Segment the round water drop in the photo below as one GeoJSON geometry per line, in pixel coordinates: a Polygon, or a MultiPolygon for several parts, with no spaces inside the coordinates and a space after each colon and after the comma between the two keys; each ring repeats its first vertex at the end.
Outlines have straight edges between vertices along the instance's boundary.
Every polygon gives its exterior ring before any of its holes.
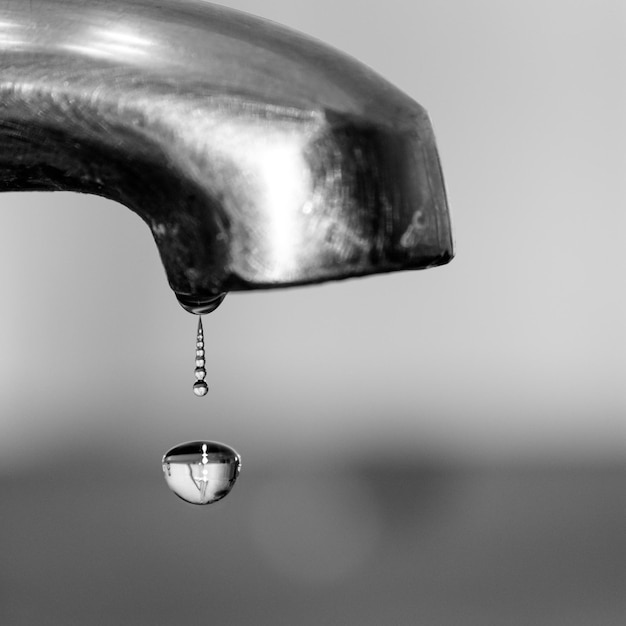
{"type": "Polygon", "coordinates": [[[199,367],[195,369],[195,375],[198,380],[204,380],[207,374],[206,370],[203,368],[199,367]]]}
{"type": "Polygon", "coordinates": [[[163,457],[162,464],[165,479],[170,489],[179,497],[189,503],[200,505],[210,504],[224,498],[232,489],[240,472],[241,461],[237,452],[224,444],[208,441],[194,441],[178,445],[168,451],[163,457]]]}
{"type": "Polygon", "coordinates": [[[208,387],[207,383],[203,380],[198,380],[193,386],[193,390],[196,396],[200,397],[205,396],[208,392],[208,387]]]}

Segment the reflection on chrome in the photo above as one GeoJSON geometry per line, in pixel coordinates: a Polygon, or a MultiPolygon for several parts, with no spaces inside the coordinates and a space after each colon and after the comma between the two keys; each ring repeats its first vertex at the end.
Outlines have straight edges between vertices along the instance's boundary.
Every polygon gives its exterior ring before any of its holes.
{"type": "Polygon", "coordinates": [[[300,238],[300,233],[297,227],[298,214],[292,207],[303,207],[311,196],[312,182],[303,153],[306,146],[305,138],[287,133],[281,134],[272,141],[261,138],[262,145],[257,145],[251,153],[258,162],[253,165],[259,173],[259,199],[267,215],[266,234],[269,245],[268,256],[268,277],[279,280],[281,276],[287,276],[296,272],[300,254],[304,247],[305,242],[300,238]]]}
{"type": "Polygon", "coordinates": [[[61,48],[66,50],[104,58],[108,57],[120,60],[124,59],[131,60],[137,57],[144,57],[150,54],[151,50],[154,46],[153,42],[148,39],[138,36],[125,28],[111,29],[93,28],[88,31],[82,43],[69,43],[61,45],[61,48]]]}
{"type": "Polygon", "coordinates": [[[18,31],[23,31],[23,27],[16,23],[8,21],[0,21],[0,47],[4,48],[21,47],[28,43],[24,34],[18,31]]]}

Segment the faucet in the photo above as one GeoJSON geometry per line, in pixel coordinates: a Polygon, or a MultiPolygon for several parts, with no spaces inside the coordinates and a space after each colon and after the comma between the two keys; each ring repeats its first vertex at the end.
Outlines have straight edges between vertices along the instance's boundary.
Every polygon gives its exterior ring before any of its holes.
{"type": "Polygon", "coordinates": [[[0,0],[0,191],[61,190],[97,194],[121,203],[139,215],[152,230],[170,285],[184,309],[199,315],[217,308],[226,292],[302,285],[390,271],[427,268],[447,263],[454,256],[451,229],[443,179],[431,124],[423,108],[361,63],[323,44],[271,22],[199,0],[0,0]]]}

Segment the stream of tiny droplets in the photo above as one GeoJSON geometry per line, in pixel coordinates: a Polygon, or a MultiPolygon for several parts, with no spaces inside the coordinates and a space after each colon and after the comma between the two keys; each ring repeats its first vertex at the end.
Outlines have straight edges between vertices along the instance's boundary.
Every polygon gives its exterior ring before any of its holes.
{"type": "Polygon", "coordinates": [[[194,394],[199,397],[205,396],[208,392],[208,386],[205,380],[206,376],[205,361],[204,339],[203,330],[202,319],[200,315],[198,322],[198,325],[196,341],[196,348],[195,373],[196,381],[193,386],[194,394]]]}

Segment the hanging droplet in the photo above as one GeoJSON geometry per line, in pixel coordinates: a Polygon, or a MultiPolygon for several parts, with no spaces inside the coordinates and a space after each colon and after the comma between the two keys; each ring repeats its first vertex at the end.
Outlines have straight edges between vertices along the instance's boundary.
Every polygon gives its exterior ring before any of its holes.
{"type": "Polygon", "coordinates": [[[179,444],[164,454],[162,465],[165,479],[170,489],[179,497],[189,503],[200,505],[210,504],[224,498],[232,489],[240,472],[241,461],[237,452],[224,444],[208,441],[197,441],[179,444]]]}
{"type": "Polygon", "coordinates": [[[208,385],[204,380],[206,376],[205,362],[204,341],[202,321],[201,315],[200,317],[199,315],[196,343],[195,376],[197,380],[194,384],[193,387],[194,394],[199,397],[205,396],[208,392],[208,385]]]}
{"type": "Polygon", "coordinates": [[[193,390],[195,395],[199,397],[205,396],[208,392],[208,387],[207,383],[203,380],[198,380],[193,386],[193,390]]]}

